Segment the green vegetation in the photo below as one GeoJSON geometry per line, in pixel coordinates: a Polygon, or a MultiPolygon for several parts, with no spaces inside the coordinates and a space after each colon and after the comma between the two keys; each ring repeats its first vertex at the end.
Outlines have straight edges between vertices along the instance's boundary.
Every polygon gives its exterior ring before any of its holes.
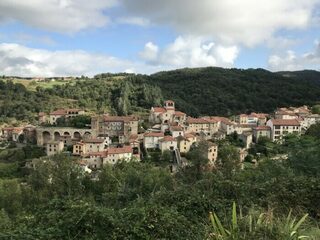
{"type": "MultiPolygon", "coordinates": [[[[7,239],[199,239],[257,239],[274,240],[300,239],[303,235],[315,240],[320,238],[319,222],[320,208],[320,180],[319,176],[320,168],[320,140],[311,136],[288,136],[280,147],[280,151],[288,153],[288,160],[272,160],[268,157],[259,158],[257,165],[240,170],[234,146],[226,141],[220,143],[218,168],[213,170],[204,169],[206,162],[201,158],[205,146],[201,144],[190,152],[189,156],[191,164],[173,176],[168,170],[168,161],[171,161],[167,152],[156,155],[148,162],[121,163],[114,166],[108,166],[96,173],[98,177],[93,180],[68,156],[58,155],[45,162],[39,162],[35,169],[23,174],[17,174],[21,166],[14,161],[7,165],[0,164],[0,238],[7,239]],[[236,203],[231,210],[232,203],[236,203]]],[[[275,156],[276,152],[270,152],[266,155],[275,156]]],[[[265,146],[267,142],[261,144],[265,146]]],[[[33,156],[38,154],[28,154],[33,156]]]]}
{"type": "Polygon", "coordinates": [[[316,72],[313,78],[303,74],[286,77],[282,76],[282,74],[274,73],[261,69],[250,69],[246,70],[238,69],[228,69],[209,67],[210,68],[188,69],[182,69],[173,71],[156,73],[150,76],[152,82],[160,87],[165,98],[169,98],[176,101],[178,107],[190,115],[231,115],[255,111],[256,112],[271,112],[278,107],[287,106],[312,105],[320,100],[320,73],[316,72]]]}
{"type": "MultiPolygon", "coordinates": [[[[314,105],[320,101],[320,84],[318,72],[306,73],[272,73],[262,69],[250,69],[246,70],[236,69],[211,68],[187,69],[156,73],[150,76],[127,74],[100,74],[91,79],[84,77],[70,81],[60,81],[37,83],[29,80],[10,81],[0,81],[0,122],[11,122],[15,119],[33,121],[36,117],[38,112],[43,111],[47,112],[62,107],[71,107],[82,108],[99,113],[107,112],[122,115],[137,113],[144,114],[153,106],[161,106],[164,99],[171,99],[175,101],[178,108],[191,116],[206,115],[233,115],[239,113],[255,111],[260,112],[272,112],[276,107],[285,106],[314,105]]],[[[315,105],[314,112],[318,111],[315,105]]]]}

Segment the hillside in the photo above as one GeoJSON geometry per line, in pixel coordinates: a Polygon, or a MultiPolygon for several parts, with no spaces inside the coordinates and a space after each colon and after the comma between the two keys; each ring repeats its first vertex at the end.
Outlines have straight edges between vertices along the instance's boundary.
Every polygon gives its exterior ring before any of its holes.
{"type": "Polygon", "coordinates": [[[296,72],[290,77],[285,77],[278,73],[274,73],[261,69],[250,69],[246,70],[236,69],[211,68],[187,69],[183,69],[172,71],[156,73],[150,76],[152,82],[161,88],[165,98],[170,98],[176,101],[180,109],[192,115],[230,115],[243,112],[257,111],[260,112],[272,112],[276,107],[285,106],[311,105],[320,100],[320,73],[316,72],[319,77],[317,81],[309,75],[296,72]]]}
{"type": "Polygon", "coordinates": [[[217,68],[209,67],[210,68],[182,69],[157,73],[149,76],[145,75],[121,74],[101,74],[91,78],[76,79],[62,84],[40,85],[30,88],[30,84],[22,84],[9,81],[0,81],[0,106],[1,122],[13,119],[33,121],[39,111],[50,111],[59,107],[77,107],[100,113],[108,112],[121,115],[146,113],[151,106],[160,105],[164,99],[171,99],[175,101],[178,108],[190,115],[196,116],[201,115],[231,115],[239,113],[252,111],[261,112],[272,112],[276,107],[285,106],[312,105],[320,101],[320,82],[318,77],[320,73],[315,71],[289,72],[274,73],[261,69],[250,69],[246,70],[217,68]]]}

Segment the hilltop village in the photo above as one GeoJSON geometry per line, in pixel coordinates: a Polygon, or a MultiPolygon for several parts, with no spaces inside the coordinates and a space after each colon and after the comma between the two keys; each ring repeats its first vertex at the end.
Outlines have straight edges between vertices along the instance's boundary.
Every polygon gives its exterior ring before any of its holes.
{"type": "MultiPolygon", "coordinates": [[[[208,163],[208,167],[214,168],[216,163],[219,159],[217,142],[235,134],[243,146],[238,148],[239,160],[244,161],[250,147],[258,142],[261,137],[267,138],[274,142],[281,142],[284,136],[291,134],[301,135],[313,124],[320,122],[320,114],[311,114],[311,110],[306,106],[275,109],[274,114],[260,113],[243,114],[229,118],[217,116],[205,116],[197,118],[189,117],[184,113],[177,110],[174,101],[168,100],[161,106],[156,106],[151,108],[148,119],[141,119],[137,116],[88,115],[84,109],[59,109],[49,113],[39,112],[39,126],[5,127],[1,129],[0,134],[1,141],[20,143],[32,143],[44,148],[47,155],[51,156],[62,153],[67,153],[73,155],[81,166],[88,171],[98,169],[107,164],[115,164],[121,161],[140,161],[146,159],[150,153],[157,152],[161,154],[167,153],[170,157],[170,170],[174,171],[188,164],[187,153],[200,144],[205,146],[208,163]],[[61,126],[61,122],[68,122],[81,116],[89,118],[90,122],[79,128],[65,126],[61,126]]],[[[35,167],[36,161],[32,161],[28,166],[35,167]]]]}

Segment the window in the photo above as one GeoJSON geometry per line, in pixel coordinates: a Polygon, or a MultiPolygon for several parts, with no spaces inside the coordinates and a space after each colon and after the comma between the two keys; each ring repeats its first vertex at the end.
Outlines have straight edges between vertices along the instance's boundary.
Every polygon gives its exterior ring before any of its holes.
{"type": "Polygon", "coordinates": [[[280,134],[280,131],[275,131],[275,134],[280,134]]]}
{"type": "Polygon", "coordinates": [[[275,129],[280,129],[280,126],[275,126],[275,129]]]}

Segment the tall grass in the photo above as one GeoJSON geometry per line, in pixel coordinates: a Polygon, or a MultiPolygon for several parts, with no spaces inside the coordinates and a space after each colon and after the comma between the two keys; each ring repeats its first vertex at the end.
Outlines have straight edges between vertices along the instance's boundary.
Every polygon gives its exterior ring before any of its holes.
{"type": "Polygon", "coordinates": [[[226,219],[223,222],[214,212],[210,212],[209,217],[211,223],[211,227],[208,235],[208,239],[213,240],[264,240],[288,240],[311,239],[315,239],[312,235],[308,235],[312,232],[304,230],[302,227],[308,217],[308,213],[300,218],[294,217],[291,211],[289,213],[286,217],[275,217],[272,210],[265,212],[249,211],[248,215],[243,215],[241,211],[238,212],[235,202],[234,204],[233,202],[231,219],[226,219]]]}

